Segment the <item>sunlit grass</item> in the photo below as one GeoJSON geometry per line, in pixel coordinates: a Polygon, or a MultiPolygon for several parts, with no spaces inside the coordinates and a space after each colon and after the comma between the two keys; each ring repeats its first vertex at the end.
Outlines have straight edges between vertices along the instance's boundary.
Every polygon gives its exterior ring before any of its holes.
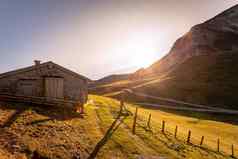
{"type": "MultiPolygon", "coordinates": [[[[178,153],[182,157],[203,158],[199,155],[205,154],[206,158],[211,158],[218,157],[222,158],[222,156],[215,153],[217,145],[216,146],[218,136],[221,141],[221,151],[225,152],[228,156],[231,152],[231,143],[237,143],[237,139],[233,139],[237,137],[238,127],[230,124],[225,123],[186,117],[163,112],[158,110],[153,110],[149,109],[139,108],[139,121],[138,121],[141,126],[146,125],[146,121],[150,113],[152,114],[152,129],[153,133],[149,132],[150,131],[146,132],[144,128],[138,126],[136,133],[137,137],[144,141],[144,145],[145,145],[157,153],[170,155],[173,159],[178,153]],[[192,130],[192,137],[191,142],[199,146],[201,136],[205,136],[204,145],[205,150],[192,146],[188,146],[186,143],[186,139],[188,130],[192,130]],[[166,135],[161,134],[161,124],[162,120],[166,120],[166,135]],[[174,139],[173,133],[176,125],[179,127],[178,138],[174,139]],[[177,148],[179,150],[173,150],[177,148]]],[[[103,101],[104,103],[102,107],[106,107],[106,109],[118,109],[118,101],[108,98],[101,97],[97,96],[91,96],[91,99],[98,101],[103,101]]],[[[125,121],[126,127],[131,130],[133,118],[131,117],[125,121]]],[[[135,111],[135,105],[127,105],[127,107],[131,112],[135,111]]],[[[120,138],[116,139],[120,141],[120,138]]],[[[127,142],[124,146],[128,144],[127,142]]]]}
{"type": "MultiPolygon", "coordinates": [[[[167,113],[157,110],[148,110],[140,107],[139,111],[139,115],[144,119],[148,118],[148,117],[151,112],[152,116],[152,128],[157,129],[158,131],[158,127],[161,127],[162,121],[166,121],[166,130],[171,133],[174,133],[176,125],[177,127],[178,125],[178,139],[180,139],[186,141],[186,138],[189,130],[191,130],[192,134],[192,139],[191,141],[195,144],[199,145],[200,143],[201,137],[203,136],[205,137],[204,144],[214,150],[217,150],[217,139],[219,138],[221,142],[221,151],[228,152],[226,153],[231,153],[231,145],[233,144],[237,144],[238,142],[238,126],[221,122],[212,121],[195,118],[188,117],[176,115],[175,114],[167,113]]],[[[134,108],[129,108],[132,109],[134,108]]]]}
{"type": "MultiPolygon", "coordinates": [[[[114,157],[120,159],[135,159],[141,156],[148,157],[154,156],[175,159],[185,158],[188,159],[211,159],[215,158],[219,159],[226,158],[230,155],[230,143],[237,143],[238,131],[238,127],[230,124],[212,121],[186,117],[151,109],[139,108],[138,124],[136,128],[136,134],[132,135],[132,130],[133,116],[128,116],[118,130],[114,133],[112,137],[100,151],[97,157],[99,159],[106,159],[114,157]],[[192,142],[198,146],[201,135],[205,135],[204,148],[202,149],[196,146],[185,144],[188,129],[192,131],[192,142]],[[225,156],[215,152],[216,148],[216,140],[218,136],[221,140],[221,150],[225,152],[225,156]],[[152,131],[148,131],[146,127],[146,122],[150,113],[152,114],[152,122],[151,120],[152,131]],[[162,120],[166,120],[166,134],[161,133],[161,124],[162,120]],[[178,139],[175,139],[173,133],[176,125],[179,125],[178,139]]],[[[20,140],[30,152],[37,151],[41,155],[49,158],[54,159],[60,156],[63,159],[68,159],[80,152],[81,158],[86,158],[93,150],[98,141],[102,138],[104,134],[110,126],[118,112],[119,108],[119,101],[109,98],[90,95],[88,104],[85,107],[85,114],[83,118],[72,112],[59,109],[49,109],[29,107],[20,114],[12,124],[4,130],[20,136],[20,140]],[[62,116],[67,117],[62,119],[62,116]],[[71,116],[73,118],[67,118],[71,116]]],[[[14,106],[10,109],[0,109],[0,120],[4,111],[5,115],[10,114],[14,111],[14,106]]],[[[128,111],[135,112],[135,105],[126,104],[128,111]]],[[[0,147],[0,155],[6,151],[0,147]]],[[[20,105],[16,104],[16,108],[20,105]]]]}

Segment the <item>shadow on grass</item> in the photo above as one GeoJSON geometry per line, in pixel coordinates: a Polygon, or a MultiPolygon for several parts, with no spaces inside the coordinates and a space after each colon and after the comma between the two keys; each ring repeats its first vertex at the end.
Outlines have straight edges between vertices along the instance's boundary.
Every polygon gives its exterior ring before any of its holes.
{"type": "MultiPolygon", "coordinates": [[[[200,151],[203,151],[207,153],[215,158],[217,158],[217,155],[219,155],[225,158],[229,157],[229,156],[230,155],[219,152],[218,152],[207,147],[205,147],[198,145],[194,144],[191,142],[187,142],[177,138],[174,138],[173,134],[168,132],[161,133],[163,132],[156,133],[152,131],[149,131],[154,138],[159,141],[167,147],[167,148],[178,152],[178,156],[179,155],[183,157],[183,152],[185,152],[184,150],[188,151],[188,145],[191,148],[196,148],[202,155],[204,154],[200,151]],[[164,140],[161,138],[163,135],[164,139],[164,140]]],[[[145,130],[147,134],[148,130],[144,128],[146,127],[140,126],[139,127],[145,130]]],[[[232,158],[237,159],[234,157],[230,157],[232,158]]]]}
{"type": "Polygon", "coordinates": [[[26,111],[29,110],[36,112],[38,114],[48,117],[48,119],[37,120],[29,123],[26,125],[34,124],[38,124],[44,122],[46,122],[52,120],[57,120],[61,121],[68,120],[75,118],[83,118],[83,116],[82,115],[75,112],[71,109],[67,108],[63,106],[62,107],[56,106],[39,105],[35,104],[18,103],[12,102],[1,102],[0,104],[0,108],[2,109],[9,110],[13,110],[15,111],[6,121],[1,127],[2,128],[9,127],[16,121],[18,117],[26,111]]]}
{"type": "Polygon", "coordinates": [[[7,120],[3,125],[2,124],[0,128],[10,127],[15,121],[18,117],[18,116],[24,112],[24,110],[20,109],[21,110],[16,110],[7,120]]]}

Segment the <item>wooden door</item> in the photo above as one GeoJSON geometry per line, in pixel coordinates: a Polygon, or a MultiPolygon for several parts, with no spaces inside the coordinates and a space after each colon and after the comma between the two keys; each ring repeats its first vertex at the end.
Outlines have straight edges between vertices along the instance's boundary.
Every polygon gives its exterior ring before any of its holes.
{"type": "Polygon", "coordinates": [[[64,79],[62,78],[47,77],[46,79],[45,77],[45,96],[49,98],[59,98],[63,99],[64,97],[64,79]]]}
{"type": "Polygon", "coordinates": [[[17,90],[16,94],[18,95],[27,96],[37,96],[36,89],[37,85],[36,87],[36,80],[26,79],[22,79],[18,81],[17,86],[17,90]]]}

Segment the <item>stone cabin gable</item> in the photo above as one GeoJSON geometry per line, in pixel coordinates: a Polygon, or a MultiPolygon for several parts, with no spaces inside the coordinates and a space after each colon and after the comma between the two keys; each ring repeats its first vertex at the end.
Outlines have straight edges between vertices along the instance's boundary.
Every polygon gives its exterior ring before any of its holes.
{"type": "Polygon", "coordinates": [[[88,79],[83,76],[78,74],[52,62],[47,62],[45,63],[39,64],[29,67],[1,74],[0,75],[0,94],[5,94],[19,96],[44,97],[50,100],[60,99],[61,100],[72,101],[83,104],[87,101],[88,92],[87,83],[88,79]]]}

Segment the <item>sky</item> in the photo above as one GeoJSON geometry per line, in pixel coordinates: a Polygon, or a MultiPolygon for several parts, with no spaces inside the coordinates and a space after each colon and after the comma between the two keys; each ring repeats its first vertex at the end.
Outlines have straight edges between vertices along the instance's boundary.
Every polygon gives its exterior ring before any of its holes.
{"type": "Polygon", "coordinates": [[[0,0],[0,73],[32,65],[34,60],[40,60],[43,62],[52,61],[80,74],[84,75],[92,79],[98,79],[111,74],[127,73],[135,71],[140,68],[147,67],[167,54],[175,41],[184,34],[193,26],[203,22],[211,18],[234,5],[238,4],[238,0],[150,0],[0,0]]]}

